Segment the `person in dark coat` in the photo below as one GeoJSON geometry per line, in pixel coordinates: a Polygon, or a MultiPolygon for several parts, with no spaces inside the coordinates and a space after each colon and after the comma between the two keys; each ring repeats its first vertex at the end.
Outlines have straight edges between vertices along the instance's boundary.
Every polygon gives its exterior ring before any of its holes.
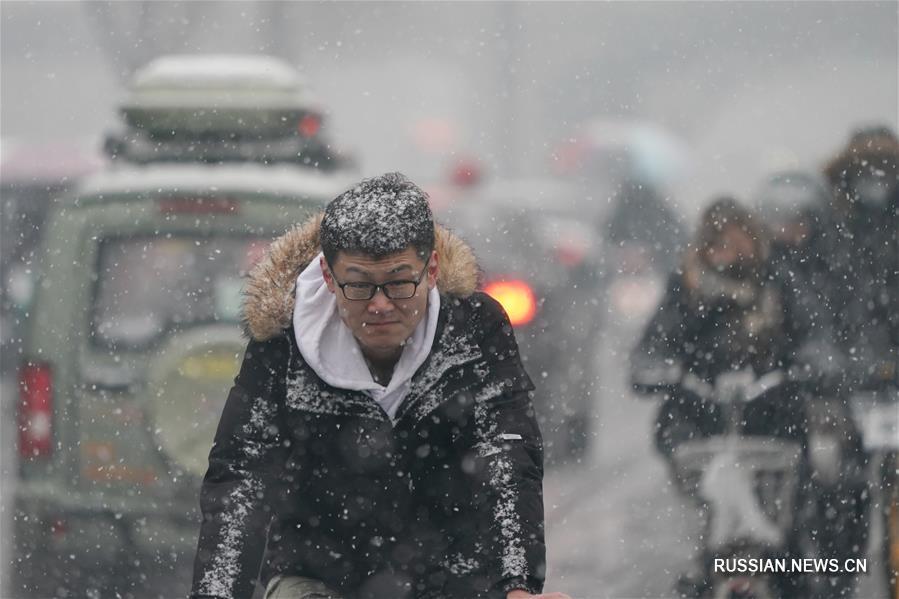
{"type": "Polygon", "coordinates": [[[819,254],[818,249],[827,230],[825,219],[831,199],[831,194],[825,179],[816,173],[799,170],[784,170],[768,176],[755,192],[755,209],[767,228],[771,242],[771,259],[775,264],[784,268],[793,280],[794,287],[819,286],[823,284],[824,272],[828,270],[828,256],[819,254]]]}
{"type": "MultiPolygon", "coordinates": [[[[829,228],[815,248],[817,255],[826,256],[828,266],[823,282],[818,286],[826,296],[827,312],[833,317],[837,347],[849,358],[840,396],[844,411],[850,411],[853,394],[897,380],[899,365],[899,138],[887,127],[874,127],[855,132],[848,142],[824,168],[824,174],[831,187],[832,197],[825,221],[829,228]]],[[[834,555],[850,555],[853,548],[868,546],[871,494],[868,469],[871,455],[864,449],[861,435],[853,425],[850,451],[841,466],[839,482],[831,494],[830,520],[819,535],[825,550],[834,555]]],[[[839,590],[846,580],[834,580],[831,588],[839,590]]]]}
{"type": "Polygon", "coordinates": [[[542,442],[532,406],[532,382],[522,366],[509,320],[497,301],[475,290],[479,271],[469,248],[451,233],[434,224],[425,193],[399,173],[365,180],[332,201],[324,212],[275,241],[265,259],[253,270],[246,290],[244,317],[250,343],[221,417],[201,491],[202,522],[195,563],[191,598],[251,597],[257,577],[267,589],[265,597],[418,598],[530,597],[542,591],[545,569],[542,442]]]}
{"type": "Polygon", "coordinates": [[[799,170],[777,172],[770,176],[756,194],[756,212],[768,234],[770,253],[766,266],[770,279],[782,288],[790,301],[792,334],[799,339],[806,335],[815,343],[808,342],[804,344],[803,364],[813,366],[816,373],[833,375],[833,381],[826,382],[823,387],[833,384],[837,378],[841,378],[846,368],[846,359],[836,342],[833,317],[828,308],[833,290],[831,286],[831,256],[823,249],[834,235],[828,213],[831,195],[825,180],[813,173],[799,170]]]}
{"type": "MultiPolygon", "coordinates": [[[[703,214],[695,242],[686,252],[682,267],[669,278],[665,294],[658,309],[631,355],[631,377],[637,390],[654,389],[669,372],[687,373],[712,386],[719,374],[751,367],[757,375],[791,366],[810,329],[810,324],[796,319],[805,312],[797,310],[789,283],[775,278],[769,268],[769,246],[762,223],[732,198],[722,198],[710,205],[703,214]]],[[[708,436],[724,431],[719,408],[673,381],[672,390],[661,408],[656,423],[656,445],[663,456],[669,458],[678,444],[690,439],[708,436]]],[[[793,438],[800,435],[798,406],[787,398],[772,397],[770,402],[756,402],[762,411],[757,418],[747,417],[747,433],[770,434],[793,438]]]]}
{"type": "MultiPolygon", "coordinates": [[[[800,306],[789,279],[784,279],[770,261],[770,246],[766,230],[759,218],[730,197],[715,200],[704,212],[693,243],[685,253],[682,265],[669,279],[665,295],[631,355],[631,379],[637,392],[666,391],[655,422],[655,440],[657,449],[668,464],[674,483],[684,493],[690,486],[675,473],[674,452],[682,443],[725,433],[729,420],[721,405],[696,392],[696,385],[712,388],[722,374],[750,369],[758,378],[775,370],[786,371],[806,363],[815,335],[807,306],[800,306]]],[[[744,407],[738,426],[742,435],[772,436],[804,444],[804,410],[795,386],[781,384],[768,391],[744,407]]],[[[678,578],[674,591],[681,596],[698,596],[706,591],[705,564],[696,563],[678,578]]],[[[794,581],[777,579],[787,596],[795,594],[794,581]]]]}
{"type": "MultiPolygon", "coordinates": [[[[842,252],[833,250],[845,245],[846,239],[835,225],[834,198],[827,181],[819,175],[802,171],[785,171],[770,176],[756,195],[757,208],[772,235],[772,265],[790,285],[806,322],[814,322],[817,329],[819,363],[832,363],[835,375],[830,382],[814,390],[806,390],[806,426],[810,437],[827,440],[823,443],[811,439],[809,450],[810,479],[806,487],[806,508],[804,512],[814,533],[806,544],[818,555],[850,556],[867,544],[869,491],[868,476],[868,456],[844,389],[851,363],[845,341],[845,327],[835,327],[835,318],[843,318],[845,314],[832,314],[829,308],[848,296],[842,289],[853,269],[847,272],[838,257],[850,257],[851,251],[844,247],[842,252]],[[839,455],[833,455],[830,440],[836,440],[839,455]]],[[[823,597],[848,597],[855,582],[851,576],[827,577],[813,577],[809,593],[823,597]]]]}
{"type": "Polygon", "coordinates": [[[885,355],[896,357],[899,343],[899,250],[899,139],[890,129],[878,127],[857,132],[848,143],[825,167],[824,173],[833,189],[833,198],[829,213],[832,232],[827,243],[817,251],[830,257],[829,307],[835,318],[839,342],[846,352],[852,352],[855,378],[863,378],[870,367],[885,355]]]}

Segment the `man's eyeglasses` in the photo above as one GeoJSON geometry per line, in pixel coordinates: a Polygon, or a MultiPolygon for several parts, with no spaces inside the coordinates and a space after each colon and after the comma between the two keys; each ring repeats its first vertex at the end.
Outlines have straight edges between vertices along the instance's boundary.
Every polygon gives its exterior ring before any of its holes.
{"type": "Polygon", "coordinates": [[[390,281],[379,285],[365,282],[354,282],[340,283],[332,273],[334,280],[346,299],[356,301],[370,301],[380,289],[388,299],[397,300],[410,299],[416,294],[417,288],[421,283],[427,270],[427,265],[422,271],[417,280],[406,280],[390,281]]]}

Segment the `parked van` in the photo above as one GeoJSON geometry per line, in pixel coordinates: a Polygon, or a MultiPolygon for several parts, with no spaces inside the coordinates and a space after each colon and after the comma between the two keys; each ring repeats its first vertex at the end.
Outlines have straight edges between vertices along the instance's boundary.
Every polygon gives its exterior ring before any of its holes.
{"type": "MultiPolygon", "coordinates": [[[[263,254],[272,239],[323,206],[351,183],[350,175],[293,161],[169,159],[171,147],[158,138],[159,160],[130,160],[131,150],[119,156],[108,168],[83,180],[74,192],[55,204],[47,218],[35,268],[35,289],[19,373],[18,450],[20,476],[14,489],[12,595],[39,597],[75,596],[168,597],[187,596],[200,516],[198,493],[218,419],[246,347],[239,321],[243,276],[263,254]]],[[[226,135],[208,136],[183,113],[187,126],[173,129],[176,146],[193,135],[238,149],[241,140],[226,135]]],[[[144,120],[129,121],[126,130],[150,136],[144,120]]],[[[241,91],[251,99],[254,88],[241,91]]]]}

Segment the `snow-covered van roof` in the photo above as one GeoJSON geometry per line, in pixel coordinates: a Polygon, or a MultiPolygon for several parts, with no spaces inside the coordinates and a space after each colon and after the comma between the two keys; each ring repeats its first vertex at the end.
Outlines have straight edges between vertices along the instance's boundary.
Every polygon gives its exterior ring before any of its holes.
{"type": "Polygon", "coordinates": [[[153,60],[135,74],[128,97],[123,104],[123,109],[200,108],[231,108],[242,107],[262,109],[288,109],[306,106],[312,102],[306,83],[296,70],[284,61],[274,57],[261,55],[172,55],[153,60]]]}
{"type": "Polygon", "coordinates": [[[139,70],[133,78],[127,95],[120,107],[126,124],[139,130],[196,135],[222,131],[243,136],[270,135],[273,131],[293,132],[303,115],[316,114],[319,121],[321,111],[311,95],[305,81],[291,65],[275,57],[260,55],[226,55],[174,55],[155,59],[139,70]]]}
{"type": "Polygon", "coordinates": [[[145,167],[126,165],[119,168],[112,168],[85,179],[79,185],[77,192],[81,202],[102,201],[104,196],[130,194],[140,196],[162,193],[245,193],[319,199],[325,204],[353,184],[353,178],[311,170],[300,169],[289,165],[260,165],[252,163],[233,163],[222,165],[214,165],[165,163],[145,167]]]}

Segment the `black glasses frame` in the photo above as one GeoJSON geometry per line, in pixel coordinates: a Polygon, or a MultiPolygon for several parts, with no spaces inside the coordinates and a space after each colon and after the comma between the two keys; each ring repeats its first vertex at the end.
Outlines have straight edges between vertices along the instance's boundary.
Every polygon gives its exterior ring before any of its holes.
{"type": "Polygon", "coordinates": [[[383,284],[379,284],[360,282],[351,282],[341,283],[332,272],[331,275],[337,285],[340,289],[346,299],[350,301],[370,301],[376,294],[379,288],[388,299],[397,300],[410,299],[416,295],[418,287],[423,280],[424,276],[428,271],[427,264],[422,270],[417,280],[405,280],[389,281],[383,284]],[[413,290],[410,295],[401,297],[394,297],[389,290],[391,286],[406,285],[413,284],[413,290]],[[352,298],[347,295],[346,290],[346,286],[352,286],[356,289],[369,289],[369,297],[352,298]]]}

